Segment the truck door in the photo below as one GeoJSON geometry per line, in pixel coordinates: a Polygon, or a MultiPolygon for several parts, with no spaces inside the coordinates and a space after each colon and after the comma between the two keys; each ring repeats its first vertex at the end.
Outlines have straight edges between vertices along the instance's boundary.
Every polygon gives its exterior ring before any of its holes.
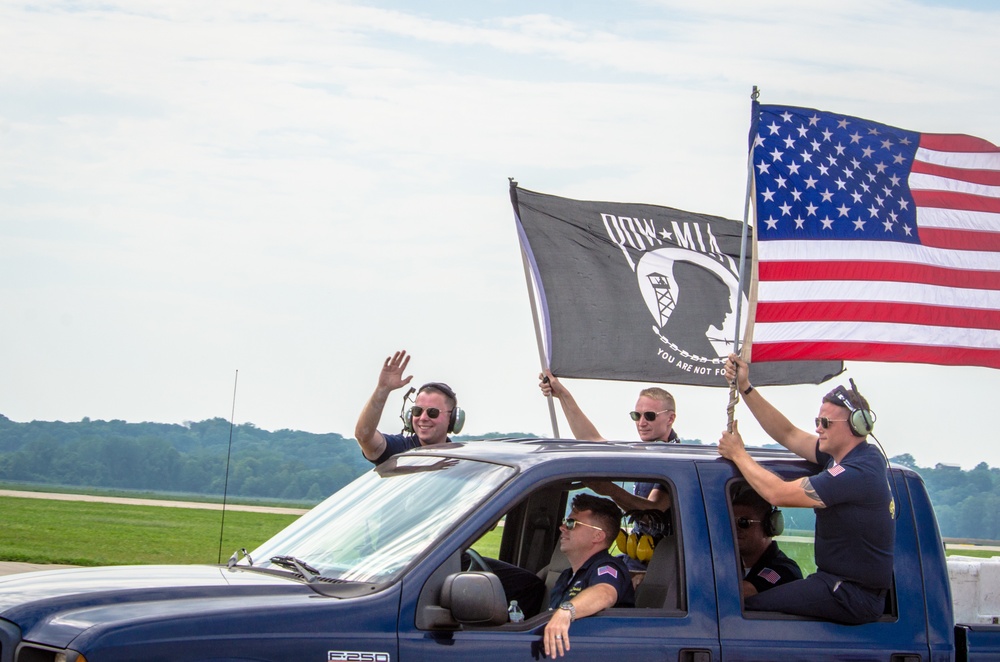
{"type": "MultiPolygon", "coordinates": [[[[893,662],[900,659],[926,660],[928,652],[919,563],[915,553],[916,543],[909,499],[905,491],[893,490],[896,500],[897,518],[895,560],[895,588],[887,601],[886,614],[876,623],[853,626],[771,612],[755,612],[742,609],[740,586],[743,579],[736,541],[736,526],[731,502],[735,482],[745,484],[728,462],[715,465],[699,465],[709,523],[713,559],[716,570],[722,659],[733,662],[760,662],[778,660],[811,659],[834,655],[841,659],[893,662]]],[[[785,531],[773,540],[791,550],[796,541],[795,534],[808,536],[809,530],[793,531],[789,525],[789,513],[785,513],[785,531]]],[[[786,476],[809,475],[804,467],[786,476]]]]}
{"type": "MultiPolygon", "coordinates": [[[[635,662],[672,660],[707,662],[720,660],[712,567],[704,549],[708,534],[697,477],[691,462],[675,465],[667,464],[660,472],[636,474],[636,462],[623,463],[609,457],[601,466],[602,475],[594,475],[594,461],[568,459],[559,467],[566,472],[541,482],[520,476],[534,485],[513,485],[510,499],[488,515],[487,519],[458,542],[459,547],[476,543],[497,518],[507,514],[499,548],[508,553],[505,562],[512,563],[537,558],[544,566],[530,569],[541,577],[556,577],[561,563],[558,541],[540,556],[531,546],[541,540],[558,540],[537,530],[557,528],[575,494],[585,489],[584,482],[609,479],[630,490],[633,481],[655,482],[672,491],[672,533],[655,544],[643,583],[637,590],[637,607],[613,608],[571,623],[569,659],[610,659],[635,662]],[[548,571],[550,564],[556,566],[551,576],[548,571]]],[[[433,575],[418,586],[404,584],[403,606],[400,613],[399,660],[507,661],[543,659],[542,636],[549,617],[546,598],[541,612],[521,622],[484,627],[431,628],[419,614],[435,591],[433,575]]],[[[446,559],[440,559],[437,574],[448,574],[446,559]]]]}

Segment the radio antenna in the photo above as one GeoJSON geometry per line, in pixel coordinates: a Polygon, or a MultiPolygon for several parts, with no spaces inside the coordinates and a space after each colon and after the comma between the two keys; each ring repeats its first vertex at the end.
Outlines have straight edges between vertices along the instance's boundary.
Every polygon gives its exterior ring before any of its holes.
{"type": "Polygon", "coordinates": [[[233,401],[232,406],[227,457],[226,466],[223,497],[218,558],[218,563],[221,565],[223,539],[228,487],[228,480],[230,464],[232,445],[237,384],[238,382],[238,368],[235,373],[234,382],[233,401]]]}

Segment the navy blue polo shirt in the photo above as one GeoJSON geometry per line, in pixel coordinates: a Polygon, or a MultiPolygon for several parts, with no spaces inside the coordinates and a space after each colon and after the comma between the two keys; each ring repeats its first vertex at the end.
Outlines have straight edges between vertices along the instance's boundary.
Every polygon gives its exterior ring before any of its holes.
{"type": "Polygon", "coordinates": [[[879,450],[867,442],[863,442],[850,451],[838,465],[830,455],[820,451],[817,440],[816,456],[818,463],[826,469],[810,478],[810,483],[827,508],[816,508],[815,558],[818,569],[870,589],[880,590],[891,588],[895,531],[895,510],[886,462],[879,450]]]}
{"type": "MultiPolygon", "coordinates": [[[[384,451],[376,460],[368,460],[377,466],[381,464],[395,455],[414,448],[418,448],[422,446],[420,441],[416,434],[405,435],[399,434],[383,434],[386,444],[384,451]]],[[[450,437],[445,441],[450,443],[450,437]]]]}
{"type": "Polygon", "coordinates": [[[772,541],[753,567],[746,573],[745,580],[752,584],[758,593],[765,591],[778,585],[802,578],[801,570],[796,562],[783,553],[778,547],[777,543],[772,541]]]}
{"type": "Polygon", "coordinates": [[[564,602],[570,600],[586,588],[599,584],[608,584],[616,590],[617,600],[613,607],[633,607],[635,600],[634,590],[629,572],[624,563],[604,550],[592,556],[574,574],[571,567],[564,570],[553,587],[550,596],[550,609],[556,609],[564,602]]]}

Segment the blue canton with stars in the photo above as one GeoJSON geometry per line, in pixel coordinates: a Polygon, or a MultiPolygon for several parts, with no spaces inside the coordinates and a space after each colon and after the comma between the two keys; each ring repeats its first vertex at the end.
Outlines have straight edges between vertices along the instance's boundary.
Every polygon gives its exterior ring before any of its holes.
{"type": "Polygon", "coordinates": [[[887,240],[919,244],[915,206],[907,182],[919,141],[919,134],[861,119],[804,108],[763,105],[759,107],[759,123],[753,147],[753,162],[756,190],[758,236],[760,240],[784,239],[887,240]]]}

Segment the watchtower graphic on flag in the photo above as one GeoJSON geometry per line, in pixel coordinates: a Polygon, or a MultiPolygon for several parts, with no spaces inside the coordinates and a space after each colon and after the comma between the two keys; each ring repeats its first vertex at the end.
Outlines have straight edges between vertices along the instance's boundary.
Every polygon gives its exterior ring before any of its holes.
{"type": "Polygon", "coordinates": [[[666,323],[674,309],[676,302],[671,292],[670,283],[666,276],[660,273],[651,273],[648,277],[656,296],[659,314],[659,325],[661,326],[666,323]]]}

